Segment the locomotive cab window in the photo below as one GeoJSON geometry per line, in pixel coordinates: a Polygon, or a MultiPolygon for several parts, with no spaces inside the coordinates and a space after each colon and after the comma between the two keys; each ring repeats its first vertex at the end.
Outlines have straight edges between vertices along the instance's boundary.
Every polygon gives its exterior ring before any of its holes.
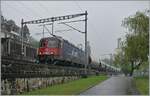
{"type": "Polygon", "coordinates": [[[58,48],[59,46],[59,41],[54,39],[52,39],[48,41],[48,47],[54,48],[58,48]]]}
{"type": "Polygon", "coordinates": [[[52,38],[48,39],[42,39],[40,42],[40,47],[46,47],[55,48],[59,48],[60,46],[60,41],[56,39],[52,38]]]}
{"type": "Polygon", "coordinates": [[[46,47],[47,45],[47,41],[43,39],[43,40],[40,41],[40,47],[46,47]]]}

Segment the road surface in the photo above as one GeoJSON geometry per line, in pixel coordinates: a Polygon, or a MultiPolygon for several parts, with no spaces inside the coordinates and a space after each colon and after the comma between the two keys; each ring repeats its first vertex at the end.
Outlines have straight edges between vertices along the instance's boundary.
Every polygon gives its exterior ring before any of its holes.
{"type": "Polygon", "coordinates": [[[91,88],[80,94],[81,95],[122,95],[135,94],[133,95],[138,94],[134,89],[132,82],[132,77],[118,76],[113,76],[111,77],[105,81],[91,88]]]}

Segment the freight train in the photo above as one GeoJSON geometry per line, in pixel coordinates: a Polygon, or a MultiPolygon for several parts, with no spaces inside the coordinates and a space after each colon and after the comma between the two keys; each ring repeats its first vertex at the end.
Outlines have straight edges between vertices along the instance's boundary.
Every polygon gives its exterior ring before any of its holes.
{"type": "MultiPolygon", "coordinates": [[[[60,37],[48,37],[46,38],[42,38],[39,43],[39,47],[38,49],[34,47],[30,44],[26,42],[23,42],[23,55],[22,52],[22,43],[20,40],[13,38],[1,38],[1,55],[2,59],[6,57],[7,58],[14,60],[20,60],[29,61],[34,63],[38,61],[38,63],[43,64],[45,63],[50,64],[54,64],[62,66],[71,66],[76,67],[83,68],[85,63],[85,58],[84,51],[81,49],[80,49],[71,43],[64,39],[60,37]]],[[[117,69],[113,68],[110,66],[105,66],[108,64],[99,64],[92,61],[90,55],[89,58],[89,65],[86,66],[91,69],[101,71],[105,71],[108,69],[116,70],[119,71],[117,69]]]]}
{"type": "Polygon", "coordinates": [[[38,49],[38,59],[40,63],[44,63],[43,62],[55,64],[55,63],[60,64],[71,66],[73,66],[84,67],[85,55],[83,50],[81,49],[80,49],[71,43],[61,37],[58,37],[54,36],[56,37],[52,37],[42,38],[40,41],[40,45],[38,49]]]}
{"type": "MultiPolygon", "coordinates": [[[[55,37],[57,36],[53,37],[42,38],[39,43],[39,47],[38,49],[34,47],[30,44],[26,42],[23,42],[23,53],[22,50],[22,44],[21,40],[20,40],[13,38],[1,38],[1,53],[2,58],[6,57],[11,59],[14,60],[22,60],[29,61],[34,63],[36,62],[42,64],[46,63],[49,64],[54,64],[64,66],[70,66],[83,68],[85,63],[85,58],[84,51],[81,49],[80,49],[68,41],[60,37],[55,37]]],[[[89,64],[88,67],[95,68],[95,66],[92,62],[90,55],[89,57],[89,63],[91,63],[92,65],[89,64]]]]}
{"type": "MultiPolygon", "coordinates": [[[[19,60],[24,60],[33,62],[37,62],[41,64],[47,63],[48,64],[57,64],[65,66],[83,67],[84,67],[84,63],[85,59],[84,52],[82,49],[80,49],[71,43],[64,39],[60,37],[48,37],[46,38],[42,38],[39,43],[39,47],[38,50],[30,44],[26,42],[23,42],[23,53],[22,50],[22,44],[21,40],[13,38],[1,38],[1,48],[2,58],[5,57],[12,59],[19,60]]],[[[91,62],[91,57],[90,60],[91,62]]]]}

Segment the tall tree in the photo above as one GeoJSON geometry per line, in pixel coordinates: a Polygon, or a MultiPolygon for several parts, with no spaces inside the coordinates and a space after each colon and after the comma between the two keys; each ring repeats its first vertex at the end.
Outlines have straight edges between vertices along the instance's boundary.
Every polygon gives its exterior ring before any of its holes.
{"type": "Polygon", "coordinates": [[[130,75],[132,75],[134,70],[138,68],[139,68],[139,67],[143,62],[148,60],[149,50],[149,18],[145,13],[141,12],[137,12],[135,15],[131,16],[128,16],[130,17],[124,19],[123,24],[124,27],[128,29],[130,33],[126,34],[126,39],[125,44],[123,48],[124,56],[126,57],[124,57],[128,62],[129,63],[131,64],[131,68],[130,75]]]}
{"type": "Polygon", "coordinates": [[[124,63],[126,63],[127,67],[129,66],[130,71],[130,75],[132,75],[135,69],[138,69],[140,65],[141,66],[145,61],[148,61],[149,49],[149,17],[147,16],[147,12],[150,12],[148,11],[144,12],[136,12],[136,14],[132,16],[130,16],[124,19],[122,23],[123,26],[128,29],[129,33],[126,34],[125,38],[126,38],[123,45],[122,50],[123,56],[122,58],[124,59],[124,63]]]}

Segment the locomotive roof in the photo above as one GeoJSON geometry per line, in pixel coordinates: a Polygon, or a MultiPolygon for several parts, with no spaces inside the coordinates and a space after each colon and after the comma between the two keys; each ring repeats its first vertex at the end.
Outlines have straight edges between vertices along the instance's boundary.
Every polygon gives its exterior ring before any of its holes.
{"type": "Polygon", "coordinates": [[[58,36],[60,37],[57,36],[55,37],[46,37],[41,39],[41,40],[46,39],[56,38],[57,39],[61,39],[63,37],[58,36]]]}

